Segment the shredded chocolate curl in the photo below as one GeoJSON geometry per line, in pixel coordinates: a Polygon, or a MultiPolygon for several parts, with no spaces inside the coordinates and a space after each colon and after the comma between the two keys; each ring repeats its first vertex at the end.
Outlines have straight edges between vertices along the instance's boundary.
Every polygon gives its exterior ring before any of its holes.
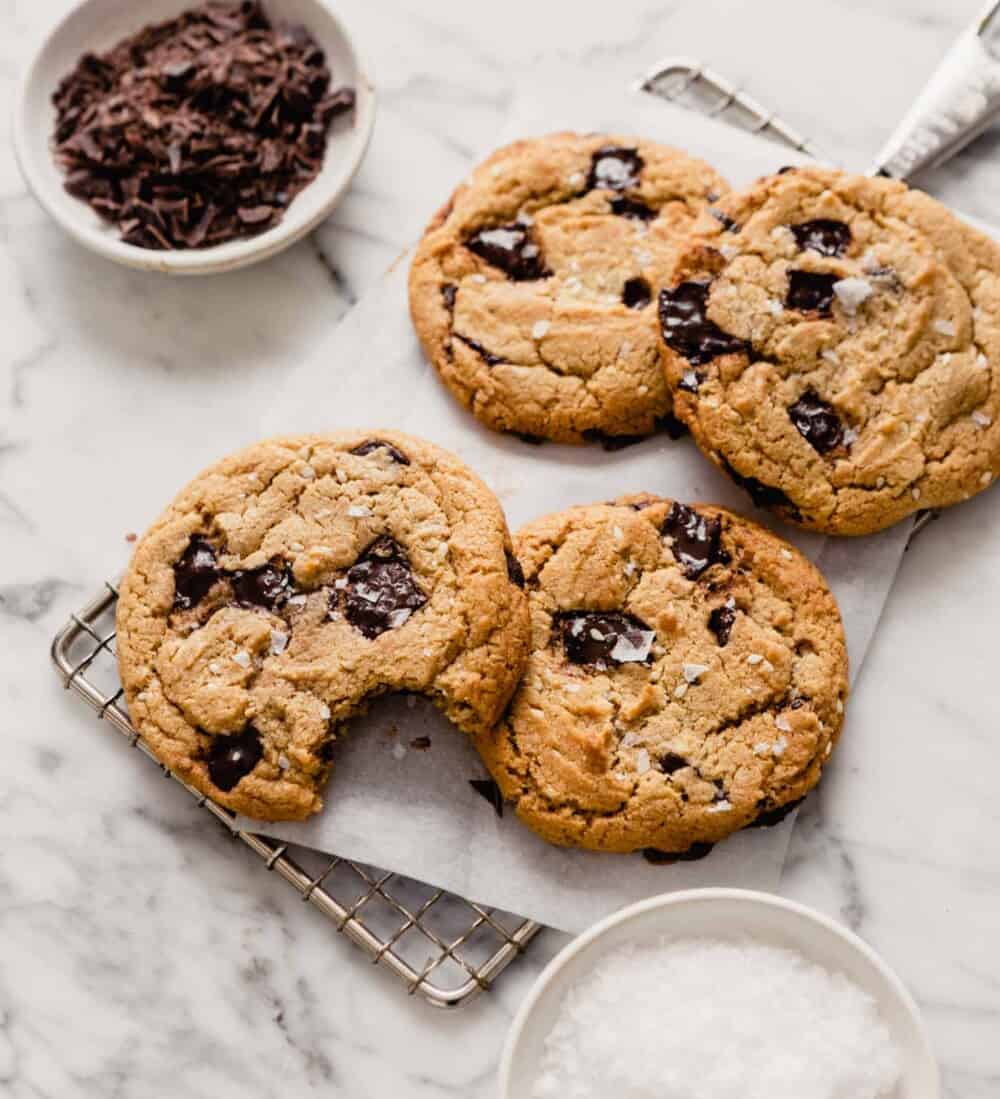
{"type": "Polygon", "coordinates": [[[65,188],[119,228],[124,241],[148,249],[204,248],[259,233],[277,224],[292,199],[315,178],[322,166],[331,122],[354,109],[355,92],[346,86],[331,91],[331,74],[322,51],[306,29],[298,26],[273,26],[258,2],[208,3],[161,24],[148,26],[102,55],[85,54],[52,96],[57,114],[53,154],[66,175],[65,188]]]}

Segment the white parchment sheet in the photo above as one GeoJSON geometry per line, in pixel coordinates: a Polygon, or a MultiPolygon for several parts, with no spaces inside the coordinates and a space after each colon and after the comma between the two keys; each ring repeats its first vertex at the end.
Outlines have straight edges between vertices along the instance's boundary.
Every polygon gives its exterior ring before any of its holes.
{"type": "MultiPolygon", "coordinates": [[[[482,902],[574,933],[628,902],[668,890],[718,884],[772,890],[777,884],[792,824],[740,833],[697,862],[655,867],[638,856],[612,856],[555,848],[536,838],[508,811],[501,820],[468,783],[487,774],[466,741],[427,704],[387,698],[354,723],[338,750],[323,813],[306,823],[262,826],[265,833],[408,875],[482,902]],[[414,750],[411,740],[429,735],[431,749],[414,750]]],[[[275,434],[353,426],[392,427],[421,435],[458,453],[498,493],[512,529],[542,513],[642,489],[689,501],[712,501],[769,522],[764,513],[753,513],[747,497],[704,460],[689,439],[674,441],[663,435],[610,455],[598,447],[534,446],[483,429],[449,395],[423,357],[410,325],[406,298],[408,256],[401,259],[293,376],[284,399],[265,414],[264,431],[275,434]]],[[[523,99],[514,109],[507,130],[492,143],[564,128],[646,135],[704,156],[737,186],[798,158],[780,147],[671,106],[642,93],[610,95],[567,73],[557,86],[523,99]]],[[[890,532],[867,539],[827,540],[782,527],[782,533],[820,565],[838,598],[846,624],[853,675],[859,670],[902,554],[910,524],[905,523],[890,532]]],[[[261,832],[259,821],[242,824],[261,832]]]]}

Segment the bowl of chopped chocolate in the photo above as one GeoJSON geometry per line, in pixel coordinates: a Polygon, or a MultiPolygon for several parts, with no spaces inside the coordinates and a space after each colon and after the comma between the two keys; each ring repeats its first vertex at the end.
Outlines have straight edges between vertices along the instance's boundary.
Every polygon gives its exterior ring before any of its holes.
{"type": "Polygon", "coordinates": [[[23,76],[15,102],[14,143],[21,170],[38,200],[60,225],[81,244],[108,258],[135,268],[177,274],[219,273],[265,259],[303,237],[328,215],[348,187],[366,151],[374,122],[375,94],[371,79],[341,19],[321,0],[217,0],[194,7],[191,0],[83,0],[51,31],[23,76]]]}

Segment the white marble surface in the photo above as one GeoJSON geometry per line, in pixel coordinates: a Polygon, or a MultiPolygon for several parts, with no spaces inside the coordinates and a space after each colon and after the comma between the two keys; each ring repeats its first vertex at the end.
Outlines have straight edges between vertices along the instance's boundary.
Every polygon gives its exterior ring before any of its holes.
{"type": "MultiPolygon", "coordinates": [[[[666,54],[698,55],[746,83],[837,159],[863,169],[977,2],[973,0],[757,0],[619,0],[613,5],[507,2],[501,8],[425,0],[343,0],[374,61],[382,103],[372,150],[350,196],[316,238],[262,267],[207,282],[177,282],[125,272],[82,253],[55,230],[23,188],[5,138],[0,148],[0,643],[3,647],[0,794],[0,1092],[13,1098],[326,1095],[355,1099],[493,1096],[495,1063],[507,1023],[532,976],[561,941],[549,935],[499,981],[492,993],[456,1015],[436,1013],[401,990],[227,840],[205,826],[190,801],[126,751],[59,689],[45,655],[49,639],[66,614],[127,559],[126,532],[143,528],[185,475],[251,436],[257,409],[274,398],[303,349],[338,318],[413,237],[441,194],[499,129],[514,90],[553,58],[583,61],[595,80],[615,87],[666,54]]],[[[907,557],[857,690],[846,738],[815,805],[800,818],[781,891],[835,914],[860,931],[900,972],[922,1004],[943,1069],[947,1099],[993,1099],[1000,1091],[1000,820],[995,781],[1000,694],[995,686],[1000,500],[993,492],[947,515],[922,534],[907,557]],[[866,753],[863,772],[853,745],[872,744],[891,721],[911,733],[906,757],[866,753]]],[[[927,183],[956,206],[996,222],[1000,162],[993,134],[927,183]]],[[[33,38],[66,7],[64,0],[7,0],[0,18],[0,101],[5,102],[33,38]]]]}

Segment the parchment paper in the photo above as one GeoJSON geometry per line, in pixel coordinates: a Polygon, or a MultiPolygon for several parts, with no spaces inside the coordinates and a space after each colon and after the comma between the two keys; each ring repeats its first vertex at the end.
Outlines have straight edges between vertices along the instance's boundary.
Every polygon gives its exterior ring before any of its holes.
{"type": "MultiPolygon", "coordinates": [[[[479,901],[574,933],[626,903],[664,891],[708,885],[776,888],[793,821],[736,835],[699,862],[654,867],[639,856],[612,856],[555,848],[534,837],[509,811],[501,820],[468,783],[487,774],[463,738],[427,704],[387,698],[356,722],[338,749],[323,813],[307,823],[272,825],[241,821],[245,827],[408,875],[479,901]],[[416,751],[409,743],[429,735],[432,748],[416,751]]],[[[747,497],[703,459],[689,439],[674,441],[663,435],[611,455],[596,447],[531,446],[482,428],[449,395],[425,361],[411,329],[406,300],[408,256],[401,259],[293,376],[285,398],[266,415],[264,429],[273,434],[349,426],[393,427],[419,434],[460,454],[498,493],[512,529],[541,513],[644,489],[684,500],[717,502],[775,526],[820,565],[835,593],[844,616],[853,675],[859,670],[903,551],[910,523],[873,538],[828,540],[786,528],[751,508],[747,497]]],[[[709,160],[737,186],[800,158],[775,145],[639,93],[611,95],[567,71],[556,85],[516,103],[508,127],[489,144],[564,128],[644,134],[685,148],[709,160]]]]}

